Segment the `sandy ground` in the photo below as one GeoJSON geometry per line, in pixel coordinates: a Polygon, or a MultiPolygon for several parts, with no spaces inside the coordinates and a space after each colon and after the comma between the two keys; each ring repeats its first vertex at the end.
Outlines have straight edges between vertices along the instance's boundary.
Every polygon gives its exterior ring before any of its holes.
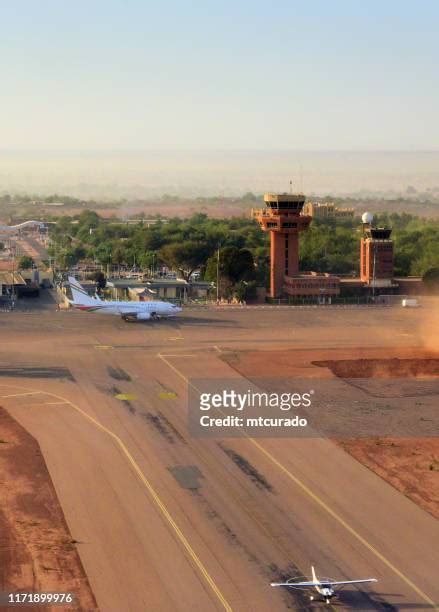
{"type": "MultiPolygon", "coordinates": [[[[37,443],[4,409],[0,407],[0,474],[1,486],[0,509],[0,592],[53,592],[76,593],[76,603],[67,609],[96,610],[96,604],[77,551],[76,543],[69,532],[41,452],[37,443]]],[[[54,610],[49,606],[39,606],[39,610],[54,610]]]]}
{"type": "Polygon", "coordinates": [[[260,611],[324,609],[324,605],[269,585],[270,581],[310,573],[310,564],[315,564],[319,574],[341,579],[375,576],[378,584],[343,590],[334,604],[339,610],[429,609],[438,601],[439,527],[435,518],[328,439],[258,438],[193,438],[187,429],[188,385],[192,379],[237,379],[255,375],[257,362],[267,376],[283,377],[292,363],[301,376],[335,376],[329,368],[313,365],[311,361],[414,354],[426,350],[435,311],[349,308],[294,308],[186,310],[177,320],[128,325],[117,318],[59,311],[48,301],[44,307],[24,305],[21,312],[1,313],[0,392],[2,406],[38,440],[72,536],[81,543],[77,548],[99,608],[106,611],[137,610],[256,610],[260,611]]]}

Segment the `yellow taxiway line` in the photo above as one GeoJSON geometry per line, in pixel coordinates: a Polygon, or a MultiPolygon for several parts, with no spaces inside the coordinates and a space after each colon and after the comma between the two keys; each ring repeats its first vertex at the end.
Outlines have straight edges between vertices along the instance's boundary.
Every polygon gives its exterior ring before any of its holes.
{"type": "MultiPolygon", "coordinates": [[[[33,395],[34,395],[42,392],[39,391],[32,391],[28,392],[13,394],[2,396],[2,399],[18,397],[33,395]]],[[[19,387],[13,387],[16,388],[21,388],[19,387]]]]}
{"type": "MultiPolygon", "coordinates": [[[[346,521],[303,482],[290,471],[267,450],[253,438],[244,432],[242,432],[243,437],[249,441],[273,464],[278,468],[305,493],[362,544],[411,588],[426,602],[435,609],[439,609],[439,606],[411,580],[352,527],[346,521]]],[[[200,391],[182,372],[166,359],[163,355],[159,353],[158,357],[183,380],[199,393],[200,391]]]]}
{"type": "MultiPolygon", "coordinates": [[[[166,506],[144,474],[120,437],[78,406],[69,400],[59,395],[49,392],[36,390],[28,391],[29,392],[3,396],[0,398],[11,398],[42,393],[57,399],[74,409],[97,428],[114,440],[121,450],[139,479],[148,491],[153,500],[192,560],[224,608],[228,612],[232,612],[232,608],[227,601],[212,577],[171,515],[166,506]]],[[[25,387],[0,384],[0,387],[9,387],[26,389],[25,387]]]]}

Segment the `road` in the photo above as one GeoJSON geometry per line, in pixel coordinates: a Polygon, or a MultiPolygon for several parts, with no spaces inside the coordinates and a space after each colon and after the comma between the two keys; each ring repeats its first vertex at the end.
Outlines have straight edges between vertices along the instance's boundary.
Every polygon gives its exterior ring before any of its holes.
{"type": "MultiPolygon", "coordinates": [[[[386,309],[364,311],[360,309],[187,311],[176,321],[128,325],[117,318],[56,311],[48,305],[44,310],[1,314],[2,364],[18,368],[14,371],[0,368],[0,401],[39,442],[73,537],[79,541],[78,549],[100,610],[261,610],[308,609],[304,600],[281,589],[271,589],[269,582],[285,576],[309,574],[311,562],[322,575],[340,579],[374,576],[380,581],[375,586],[343,591],[336,605],[340,609],[431,609],[439,599],[439,527],[437,521],[327,439],[194,439],[187,433],[187,385],[191,378],[241,378],[240,374],[224,360],[224,355],[254,349],[266,351],[268,360],[275,349],[289,350],[301,373],[306,368],[305,349],[322,357],[342,351],[369,355],[423,345],[423,319],[418,312],[386,309]],[[44,374],[35,370],[35,366],[48,368],[44,374]]],[[[324,606],[314,602],[312,610],[324,606]]]]}

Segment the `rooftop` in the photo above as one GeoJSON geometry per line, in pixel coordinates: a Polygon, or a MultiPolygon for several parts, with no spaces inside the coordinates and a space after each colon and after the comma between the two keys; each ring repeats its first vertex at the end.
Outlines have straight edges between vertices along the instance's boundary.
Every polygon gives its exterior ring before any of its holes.
{"type": "Polygon", "coordinates": [[[303,194],[299,193],[295,194],[289,193],[268,193],[264,195],[264,201],[267,203],[277,202],[278,203],[304,202],[307,197],[303,194]]]}
{"type": "Polygon", "coordinates": [[[17,272],[13,273],[9,272],[0,272],[0,283],[3,285],[26,285],[25,281],[21,274],[17,272]]]}
{"type": "Polygon", "coordinates": [[[107,286],[118,288],[125,289],[129,288],[134,289],[157,288],[162,287],[186,287],[190,285],[196,287],[210,286],[211,283],[204,281],[192,281],[188,283],[185,279],[159,279],[148,279],[144,281],[140,281],[135,279],[107,279],[107,286]]]}

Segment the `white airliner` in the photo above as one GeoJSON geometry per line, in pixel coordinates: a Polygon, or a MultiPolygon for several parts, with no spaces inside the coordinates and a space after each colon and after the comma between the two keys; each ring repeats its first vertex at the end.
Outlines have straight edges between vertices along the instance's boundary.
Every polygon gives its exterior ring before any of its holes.
{"type": "MultiPolygon", "coordinates": [[[[292,581],[295,579],[290,579],[286,582],[280,583],[271,583],[271,586],[276,587],[287,587],[300,590],[311,589],[315,589],[318,593],[325,601],[329,605],[331,598],[336,595],[334,587],[342,587],[346,585],[364,583],[377,582],[377,579],[373,578],[347,581],[335,581],[328,579],[323,579],[319,580],[316,575],[314,567],[312,565],[312,581],[296,582],[292,581]]],[[[311,595],[310,600],[315,599],[311,595]]]]}
{"type": "Polygon", "coordinates": [[[74,277],[68,277],[73,299],[69,301],[72,306],[82,311],[89,312],[96,312],[104,314],[119,315],[126,321],[133,320],[139,320],[143,321],[147,320],[173,316],[182,311],[181,308],[169,302],[157,301],[147,301],[143,302],[129,301],[104,301],[97,297],[91,297],[74,277]]]}

